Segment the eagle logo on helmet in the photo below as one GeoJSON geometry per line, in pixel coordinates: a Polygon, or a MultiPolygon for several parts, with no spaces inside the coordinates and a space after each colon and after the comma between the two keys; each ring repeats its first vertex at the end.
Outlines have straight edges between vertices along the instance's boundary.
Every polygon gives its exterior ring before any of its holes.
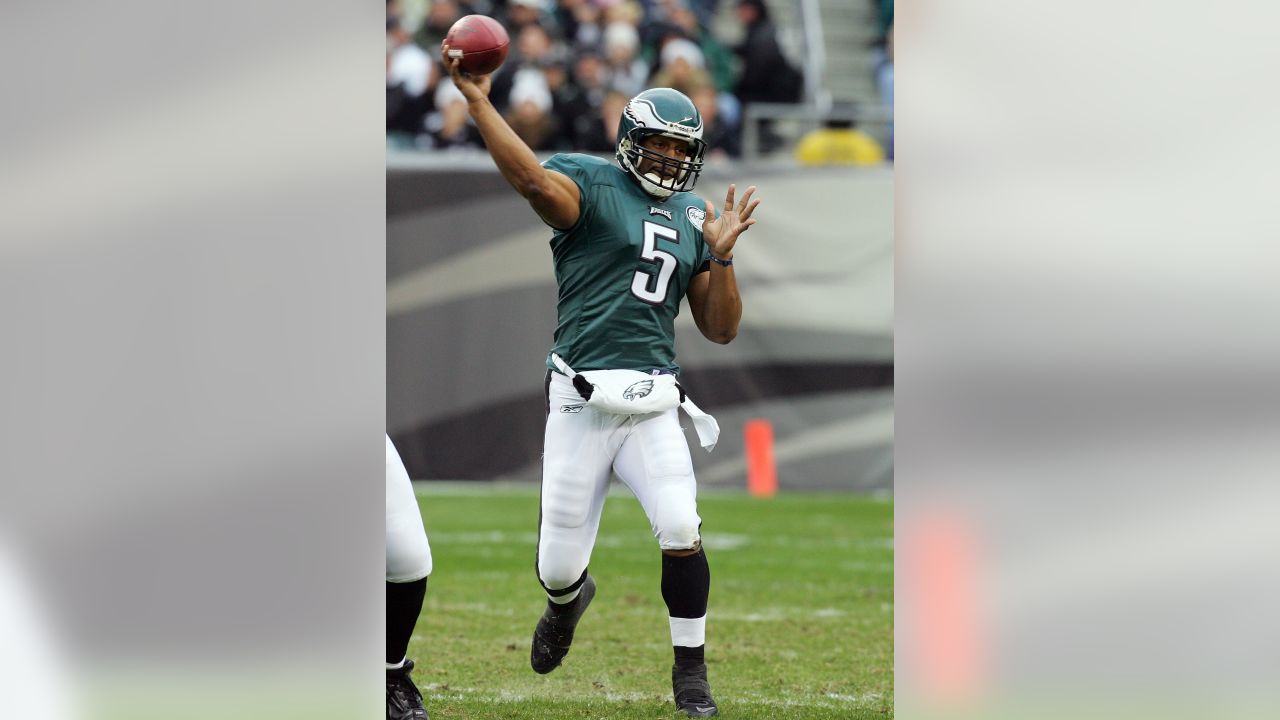
{"type": "Polygon", "coordinates": [[[702,139],[703,121],[695,105],[686,95],[670,88],[656,88],[642,92],[628,102],[620,118],[616,151],[617,160],[622,169],[632,175],[647,193],[663,200],[677,192],[692,191],[702,169],[706,144],[702,139]],[[689,148],[685,160],[674,159],[643,147],[644,138],[659,134],[686,143],[689,148]],[[643,174],[640,169],[646,161],[648,166],[643,174]],[[658,169],[668,171],[659,174],[658,169]]]}

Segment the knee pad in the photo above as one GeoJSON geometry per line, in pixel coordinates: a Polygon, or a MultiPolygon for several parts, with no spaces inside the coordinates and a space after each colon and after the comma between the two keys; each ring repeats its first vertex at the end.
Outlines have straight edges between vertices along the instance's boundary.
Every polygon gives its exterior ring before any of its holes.
{"type": "Polygon", "coordinates": [[[654,530],[662,550],[686,550],[696,548],[701,540],[699,531],[701,520],[697,514],[695,505],[691,498],[671,496],[661,499],[654,520],[654,530]]]}
{"type": "Polygon", "coordinates": [[[567,557],[544,554],[540,552],[538,557],[536,570],[538,578],[543,587],[548,590],[558,590],[570,587],[579,581],[585,573],[585,568],[577,557],[567,557]]]}
{"type": "Polygon", "coordinates": [[[671,528],[660,528],[658,534],[660,548],[664,550],[684,550],[695,549],[700,544],[699,523],[684,523],[671,528]]]}

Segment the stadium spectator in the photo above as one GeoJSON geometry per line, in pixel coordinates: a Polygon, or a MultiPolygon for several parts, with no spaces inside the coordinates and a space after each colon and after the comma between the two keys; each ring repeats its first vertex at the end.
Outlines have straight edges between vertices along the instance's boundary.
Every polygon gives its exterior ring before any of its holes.
{"type": "MultiPolygon", "coordinates": [[[[736,15],[746,29],[745,41],[735,49],[742,62],[742,68],[733,93],[744,107],[756,103],[795,103],[801,99],[803,77],[783,55],[777,39],[777,31],[770,19],[767,7],[763,0],[738,0],[736,15]]],[[[772,120],[759,120],[759,150],[765,154],[777,149],[783,141],[775,131],[772,120]]]]}
{"type": "Polygon", "coordinates": [[[651,82],[654,87],[667,87],[675,89],[687,95],[691,95],[694,89],[712,84],[711,78],[706,71],[704,58],[698,47],[691,41],[679,38],[667,40],[660,53],[661,65],[651,82]]]}
{"type": "Polygon", "coordinates": [[[618,0],[617,2],[605,3],[603,20],[606,25],[616,22],[623,22],[629,24],[638,29],[645,16],[644,11],[638,3],[633,0],[618,0]]]}
{"type": "MultiPolygon", "coordinates": [[[[596,52],[588,51],[579,55],[574,62],[574,82],[579,92],[578,97],[567,109],[573,123],[571,133],[574,148],[598,147],[595,124],[601,113],[601,109],[609,89],[608,78],[603,60],[596,52]]],[[[603,150],[611,150],[611,145],[603,150]]]]}
{"type": "Polygon", "coordinates": [[[456,21],[469,11],[460,6],[457,0],[431,0],[426,16],[413,38],[420,47],[434,50],[439,48],[449,30],[456,21]]]}
{"type": "Polygon", "coordinates": [[[429,114],[424,122],[427,133],[419,145],[434,149],[466,148],[482,150],[483,146],[479,133],[470,120],[465,97],[452,82],[440,82],[437,86],[434,96],[435,112],[429,114]]]}
{"type": "Polygon", "coordinates": [[[707,159],[712,160],[723,160],[726,156],[737,158],[740,154],[740,141],[735,128],[729,125],[720,113],[720,100],[721,94],[717,92],[715,87],[709,84],[705,84],[694,89],[690,97],[702,116],[704,125],[703,139],[707,146],[707,159]]]}
{"type": "Polygon", "coordinates": [[[431,106],[427,90],[439,74],[433,76],[433,61],[422,48],[416,46],[396,16],[387,16],[386,97],[387,133],[415,134],[422,131],[422,119],[431,106]]]}
{"type": "Polygon", "coordinates": [[[586,51],[577,56],[574,63],[574,81],[583,92],[592,106],[598,107],[607,91],[609,78],[603,58],[595,51],[586,51]]]}
{"type": "Polygon", "coordinates": [[[630,98],[618,92],[611,92],[606,96],[601,108],[601,120],[608,146],[603,152],[611,152],[616,148],[618,131],[620,125],[621,117],[630,98]]]}
{"type": "Polygon", "coordinates": [[[552,98],[542,72],[524,70],[518,74],[512,87],[509,103],[510,108],[506,115],[507,122],[525,144],[536,151],[553,149],[556,138],[556,124],[551,116],[552,98]]]}
{"type": "Polygon", "coordinates": [[[510,95],[516,77],[522,71],[532,69],[540,71],[542,65],[551,61],[557,52],[557,46],[553,37],[543,25],[535,22],[525,25],[517,34],[512,36],[512,47],[508,59],[492,77],[492,92],[499,110],[505,111],[507,107],[506,102],[510,95]]]}
{"type": "Polygon", "coordinates": [[[593,0],[559,0],[555,13],[556,20],[563,33],[563,39],[575,47],[598,47],[602,40],[602,12],[600,6],[593,0]]]}
{"type": "Polygon", "coordinates": [[[433,61],[425,51],[414,43],[396,17],[387,17],[387,87],[401,86],[408,97],[419,97],[426,91],[429,78],[429,68],[433,61]]]}
{"type": "Polygon", "coordinates": [[[709,32],[705,31],[704,26],[685,0],[668,0],[667,13],[669,24],[663,39],[675,34],[692,41],[698,46],[704,57],[707,69],[715,83],[716,89],[723,93],[732,91],[734,81],[734,67],[733,54],[709,32]]]}
{"type": "Polygon", "coordinates": [[[742,61],[742,70],[733,92],[743,104],[755,102],[772,103],[794,103],[801,99],[803,77],[783,55],[777,39],[777,31],[770,19],[764,0],[738,0],[737,16],[746,29],[746,37],[742,45],[735,49],[742,61]]]}
{"type": "Polygon", "coordinates": [[[523,62],[536,64],[546,59],[554,52],[556,45],[555,40],[549,30],[541,24],[535,23],[524,26],[517,36],[518,59],[523,62]]]}
{"type": "Polygon", "coordinates": [[[559,47],[549,30],[540,23],[533,23],[525,26],[512,36],[512,45],[507,60],[497,73],[501,74],[505,71],[512,73],[524,67],[535,67],[551,58],[557,52],[559,47]]]}
{"type": "Polygon", "coordinates": [[[603,47],[606,61],[610,87],[630,97],[648,87],[649,70],[648,65],[639,55],[640,45],[639,34],[634,25],[623,22],[613,22],[606,27],[603,34],[603,47]]]}
{"type": "Polygon", "coordinates": [[[690,4],[691,8],[696,15],[702,27],[706,28],[710,27],[716,13],[719,4],[719,0],[690,0],[690,4]]]}
{"type": "Polygon", "coordinates": [[[533,24],[545,26],[555,21],[548,12],[548,0],[511,0],[508,4],[506,18],[501,21],[511,37],[515,37],[526,27],[533,24]]]}
{"type": "Polygon", "coordinates": [[[669,20],[665,0],[642,0],[644,14],[638,26],[640,34],[644,55],[655,71],[657,62],[656,53],[661,49],[661,40],[664,34],[673,27],[669,20]]]}
{"type": "Polygon", "coordinates": [[[617,142],[617,132],[623,110],[630,98],[618,91],[610,91],[605,95],[597,116],[583,119],[580,132],[576,135],[574,147],[576,151],[603,154],[612,154],[615,150],[617,142]]]}
{"type": "Polygon", "coordinates": [[[552,99],[551,115],[556,125],[553,147],[558,150],[571,150],[575,149],[574,138],[574,108],[579,106],[582,93],[575,83],[571,80],[566,58],[558,54],[543,64],[541,68],[552,99]]]}

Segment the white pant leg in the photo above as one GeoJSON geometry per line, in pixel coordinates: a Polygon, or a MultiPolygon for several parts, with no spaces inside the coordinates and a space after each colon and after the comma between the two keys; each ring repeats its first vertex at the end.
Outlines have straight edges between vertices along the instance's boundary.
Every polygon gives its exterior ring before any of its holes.
{"type": "Polygon", "coordinates": [[[386,443],[386,581],[391,582],[410,582],[429,576],[432,570],[432,556],[419,509],[409,476],[391,440],[387,436],[386,443]]]}
{"type": "Polygon", "coordinates": [[[617,416],[597,413],[586,405],[569,380],[558,373],[553,373],[549,389],[549,409],[545,433],[537,566],[538,578],[547,589],[559,590],[570,586],[579,579],[588,565],[598,530],[609,481],[611,464],[621,438],[621,429],[626,419],[617,416]]]}
{"type": "Polygon", "coordinates": [[[648,517],[661,548],[665,550],[683,550],[695,548],[700,540],[699,527],[701,522],[696,505],[696,484],[688,444],[679,423],[676,408],[665,412],[637,420],[616,456],[613,469],[637,497],[648,517]]]}

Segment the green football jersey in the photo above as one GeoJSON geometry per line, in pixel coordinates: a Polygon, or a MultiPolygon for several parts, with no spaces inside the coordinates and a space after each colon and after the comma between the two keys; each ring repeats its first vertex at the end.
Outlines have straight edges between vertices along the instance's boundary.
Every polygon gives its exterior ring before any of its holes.
{"type": "Polygon", "coordinates": [[[709,252],[701,232],[706,206],[702,199],[691,193],[677,193],[662,201],[646,194],[632,177],[608,160],[586,155],[561,153],[542,164],[573,179],[580,189],[580,215],[574,227],[555,231],[550,243],[558,289],[558,319],[552,352],[559,354],[575,370],[619,369],[679,371],[674,350],[674,321],[693,275],[709,270],[709,252]]]}

